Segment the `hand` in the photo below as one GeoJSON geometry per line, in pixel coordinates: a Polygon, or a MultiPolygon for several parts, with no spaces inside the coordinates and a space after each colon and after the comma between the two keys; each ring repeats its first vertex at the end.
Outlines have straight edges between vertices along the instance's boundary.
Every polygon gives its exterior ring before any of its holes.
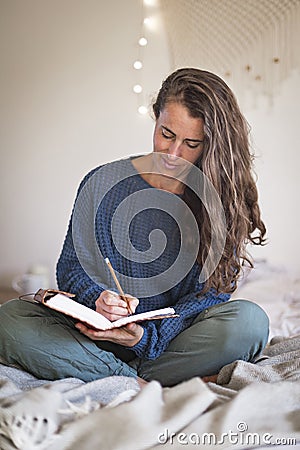
{"type": "Polygon", "coordinates": [[[139,342],[143,335],[144,331],[142,327],[136,323],[130,323],[123,327],[111,329],[112,330],[100,331],[91,329],[81,323],[78,323],[75,325],[78,330],[89,338],[93,340],[103,340],[112,342],[121,345],[128,347],[132,347],[139,342]]]}
{"type": "MultiPolygon", "coordinates": [[[[102,292],[98,298],[95,303],[96,311],[106,317],[108,320],[113,321],[120,319],[120,318],[128,316],[129,314],[127,302],[122,299],[118,294],[112,291],[107,290],[102,292]]],[[[128,294],[126,294],[130,307],[131,313],[135,312],[136,307],[138,306],[139,300],[136,298],[128,294]]]]}

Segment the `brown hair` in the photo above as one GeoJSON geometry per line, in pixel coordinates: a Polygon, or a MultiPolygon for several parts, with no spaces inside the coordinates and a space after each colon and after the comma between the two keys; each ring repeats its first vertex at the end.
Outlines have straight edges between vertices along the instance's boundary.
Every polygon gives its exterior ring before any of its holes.
{"type": "MultiPolygon", "coordinates": [[[[253,157],[250,150],[249,135],[249,125],[242,114],[232,91],[220,77],[210,72],[193,68],[183,68],[176,71],[166,78],[153,105],[153,112],[157,120],[167,103],[174,102],[179,103],[186,107],[192,117],[204,119],[204,141],[203,150],[196,164],[210,181],[213,185],[218,194],[224,209],[226,222],[226,232],[225,245],[219,263],[205,283],[204,293],[212,287],[222,292],[234,292],[242,267],[246,262],[252,266],[246,247],[248,243],[263,245],[265,241],[266,228],[261,218],[260,209],[258,205],[258,194],[252,171],[253,157]]],[[[212,227],[211,220],[203,204],[190,188],[185,188],[184,199],[193,212],[198,224],[200,239],[197,261],[202,268],[208,256],[211,243],[212,227]]]]}

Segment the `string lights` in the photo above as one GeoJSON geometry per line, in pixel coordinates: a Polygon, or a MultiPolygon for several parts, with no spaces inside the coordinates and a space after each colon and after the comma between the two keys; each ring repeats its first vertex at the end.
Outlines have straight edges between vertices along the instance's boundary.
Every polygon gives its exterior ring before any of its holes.
{"type": "Polygon", "coordinates": [[[153,24],[154,18],[148,15],[145,7],[150,7],[155,6],[156,0],[141,0],[141,25],[140,34],[137,40],[137,57],[133,63],[133,67],[135,70],[135,76],[136,82],[132,88],[133,92],[137,97],[137,101],[138,105],[137,109],[139,113],[143,115],[147,114],[148,110],[147,103],[145,96],[145,92],[143,88],[143,74],[145,54],[145,50],[151,37],[151,27],[153,24]]]}

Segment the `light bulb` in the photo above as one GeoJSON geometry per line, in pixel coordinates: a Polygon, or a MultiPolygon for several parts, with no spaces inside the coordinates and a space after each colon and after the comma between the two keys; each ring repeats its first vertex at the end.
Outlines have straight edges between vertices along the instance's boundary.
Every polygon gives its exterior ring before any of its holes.
{"type": "Polygon", "coordinates": [[[145,25],[149,25],[151,21],[152,20],[148,17],[144,18],[143,22],[145,25]]]}
{"type": "Polygon", "coordinates": [[[136,84],[135,86],[134,84],[133,91],[138,94],[142,92],[142,86],[138,84],[136,84]]]}
{"type": "Polygon", "coordinates": [[[139,105],[138,112],[142,115],[143,115],[147,114],[148,110],[148,108],[146,106],[142,105],[140,107],[139,105]]]}
{"type": "Polygon", "coordinates": [[[136,70],[140,70],[143,66],[142,62],[140,60],[136,60],[133,64],[133,66],[136,70]]]}
{"type": "Polygon", "coordinates": [[[140,46],[146,46],[148,42],[146,38],[145,37],[141,37],[138,42],[140,46]]]}

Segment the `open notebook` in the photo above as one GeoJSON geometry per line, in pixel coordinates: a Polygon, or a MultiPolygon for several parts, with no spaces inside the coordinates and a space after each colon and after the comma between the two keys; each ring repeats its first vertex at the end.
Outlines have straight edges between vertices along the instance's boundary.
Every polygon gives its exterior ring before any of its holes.
{"type": "Polygon", "coordinates": [[[71,299],[70,294],[64,293],[57,293],[53,290],[45,291],[41,290],[34,296],[35,300],[47,307],[65,314],[74,318],[81,322],[82,322],[93,328],[100,330],[106,330],[125,326],[126,324],[140,321],[149,320],[160,319],[172,317],[179,317],[175,313],[174,309],[170,307],[132,315],[125,317],[113,322],[109,321],[106,317],[95,311],[71,299]],[[40,291],[51,293],[50,295],[39,295],[40,291]]]}

